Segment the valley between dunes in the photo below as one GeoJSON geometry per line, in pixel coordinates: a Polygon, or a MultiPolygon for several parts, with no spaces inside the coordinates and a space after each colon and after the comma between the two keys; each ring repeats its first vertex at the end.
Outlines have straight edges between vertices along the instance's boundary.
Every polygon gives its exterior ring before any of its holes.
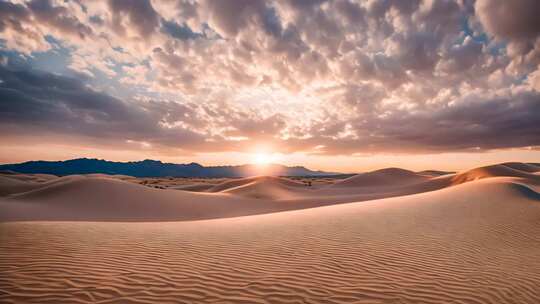
{"type": "Polygon", "coordinates": [[[346,179],[258,177],[239,179],[138,179],[127,176],[90,175],[57,177],[52,175],[6,172],[0,173],[0,302],[5,303],[478,303],[540,303],[540,164],[505,163],[451,174],[434,171],[415,172],[393,168],[364,173],[346,179]]]}

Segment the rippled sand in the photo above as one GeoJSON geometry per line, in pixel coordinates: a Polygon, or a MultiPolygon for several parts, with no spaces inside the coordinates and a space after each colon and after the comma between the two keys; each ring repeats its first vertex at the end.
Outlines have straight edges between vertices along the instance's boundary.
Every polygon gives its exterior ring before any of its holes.
{"type": "Polygon", "coordinates": [[[139,223],[75,222],[17,222],[0,224],[0,302],[7,303],[540,303],[540,198],[534,185],[527,185],[521,178],[491,178],[423,194],[262,215],[199,221],[139,223]]]}

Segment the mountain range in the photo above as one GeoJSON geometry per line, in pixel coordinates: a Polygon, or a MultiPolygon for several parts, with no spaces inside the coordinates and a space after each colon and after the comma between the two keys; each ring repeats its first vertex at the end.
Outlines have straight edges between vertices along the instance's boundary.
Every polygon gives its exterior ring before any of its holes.
{"type": "Polygon", "coordinates": [[[277,164],[270,164],[263,166],[249,164],[232,166],[203,166],[197,163],[182,164],[166,163],[155,160],[148,160],[129,162],[117,162],[98,159],[80,158],[63,161],[30,161],[21,163],[0,165],[0,170],[5,171],[12,171],[23,173],[33,174],[37,173],[58,175],[59,176],[77,174],[87,174],[98,173],[114,175],[127,175],[137,177],[242,177],[261,174],[268,175],[293,176],[315,176],[336,175],[341,173],[318,171],[314,171],[301,166],[294,166],[290,167],[277,164]]]}

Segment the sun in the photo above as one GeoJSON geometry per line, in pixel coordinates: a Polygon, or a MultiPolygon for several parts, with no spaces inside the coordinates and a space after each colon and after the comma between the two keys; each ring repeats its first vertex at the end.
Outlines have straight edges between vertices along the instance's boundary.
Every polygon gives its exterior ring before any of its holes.
{"type": "Polygon", "coordinates": [[[266,165],[272,163],[274,160],[274,158],[272,154],[264,153],[257,153],[253,155],[252,160],[253,163],[259,165],[266,165]]]}

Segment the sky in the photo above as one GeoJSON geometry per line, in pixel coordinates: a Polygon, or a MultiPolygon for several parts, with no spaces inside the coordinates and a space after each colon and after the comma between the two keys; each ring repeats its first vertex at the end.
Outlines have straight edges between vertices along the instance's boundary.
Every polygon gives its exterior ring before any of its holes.
{"type": "Polygon", "coordinates": [[[273,162],[332,171],[355,172],[386,167],[455,170],[508,161],[540,162],[540,0],[364,0],[293,0],[271,1],[247,0],[120,0],[98,1],[66,0],[34,0],[30,1],[0,1],[0,163],[87,157],[121,161],[152,159],[178,163],[193,162],[209,165],[273,162]]]}

